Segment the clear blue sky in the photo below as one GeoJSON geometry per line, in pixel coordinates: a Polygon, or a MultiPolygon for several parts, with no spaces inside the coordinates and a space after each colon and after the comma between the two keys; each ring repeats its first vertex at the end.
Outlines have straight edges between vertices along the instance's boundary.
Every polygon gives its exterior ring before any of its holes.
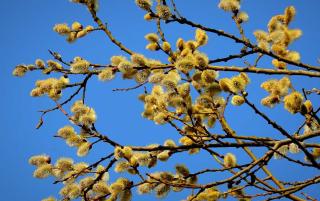
{"type": "MultiPolygon", "coordinates": [[[[82,6],[73,4],[66,0],[27,0],[8,0],[1,2],[0,11],[1,27],[0,38],[1,42],[0,55],[1,60],[0,77],[1,96],[0,101],[2,109],[1,121],[0,172],[1,181],[0,186],[1,200],[19,200],[32,201],[39,200],[50,195],[57,195],[60,186],[52,184],[52,179],[39,180],[32,178],[33,168],[27,162],[29,157],[36,154],[46,153],[52,156],[54,161],[60,156],[76,157],[76,161],[82,161],[75,154],[76,150],[66,146],[63,141],[52,137],[58,129],[69,123],[60,112],[49,113],[45,118],[43,127],[38,130],[34,129],[41,114],[36,111],[54,106],[48,98],[32,98],[28,95],[37,79],[44,79],[42,75],[35,73],[28,74],[22,79],[11,76],[12,69],[16,65],[22,63],[28,64],[39,58],[46,60],[51,58],[47,50],[50,49],[58,52],[69,61],[75,56],[81,56],[95,63],[108,63],[110,56],[124,54],[109,42],[103,33],[94,33],[72,44],[65,43],[65,39],[52,31],[52,27],[57,23],[71,23],[76,20],[85,25],[94,25],[86,9],[82,6]]],[[[161,143],[168,138],[178,139],[176,133],[170,128],[166,126],[158,126],[140,116],[144,105],[137,100],[137,95],[142,93],[142,89],[125,93],[110,91],[114,88],[133,86],[134,82],[117,79],[111,82],[102,83],[95,78],[89,82],[88,91],[88,103],[96,109],[98,117],[97,128],[123,144],[143,145],[147,143],[161,143]]],[[[296,0],[261,0],[259,1],[244,1],[242,8],[249,13],[250,19],[244,28],[248,37],[253,41],[252,32],[256,29],[265,29],[270,17],[283,11],[286,6],[295,5],[297,12],[297,16],[291,27],[300,27],[303,31],[303,36],[290,48],[300,52],[304,62],[316,65],[320,54],[319,0],[302,1],[296,0]]],[[[110,28],[115,36],[134,51],[143,53],[152,58],[164,59],[163,55],[147,52],[144,48],[146,44],[144,37],[147,33],[156,31],[155,24],[143,21],[144,12],[135,6],[133,0],[101,1],[100,16],[108,21],[110,28]]],[[[236,33],[235,27],[230,20],[230,16],[217,8],[218,1],[206,0],[189,1],[177,0],[176,2],[182,13],[193,20],[232,33],[236,33]]],[[[263,136],[281,136],[253,114],[247,107],[240,107],[228,112],[233,127],[240,133],[263,136]]],[[[289,166],[287,162],[271,160],[272,172],[281,179],[302,179],[317,173],[310,168],[303,172],[298,166],[289,166]]],[[[239,52],[239,47],[228,40],[209,34],[209,45],[202,49],[212,58],[239,52]]],[[[193,172],[203,167],[217,167],[216,163],[203,153],[188,160],[188,156],[175,157],[166,164],[160,164],[159,169],[171,169],[175,163],[187,162],[193,172]]],[[[291,132],[304,120],[295,116],[288,116],[281,106],[267,113],[291,132]]],[[[173,45],[178,37],[189,39],[193,38],[194,29],[169,24],[165,29],[166,35],[173,45]]],[[[255,76],[249,89],[251,99],[257,102],[266,95],[262,90],[254,86],[259,84],[266,78],[263,76],[255,76]]],[[[319,80],[295,77],[293,81],[297,89],[319,87],[319,80]]],[[[90,162],[111,151],[110,147],[103,145],[99,145],[90,153],[89,157],[84,159],[90,162]]],[[[166,200],[182,200],[186,193],[179,194],[171,193],[166,200]]],[[[320,199],[320,193],[313,187],[306,190],[320,199]]],[[[262,59],[261,66],[270,67],[270,59],[262,59]]],[[[154,200],[154,197],[137,197],[133,200],[154,200]]],[[[244,61],[239,61],[234,64],[242,65],[244,61]]],[[[260,106],[264,112],[268,110],[260,106]]],[[[209,177],[202,181],[210,181],[209,177]]]]}

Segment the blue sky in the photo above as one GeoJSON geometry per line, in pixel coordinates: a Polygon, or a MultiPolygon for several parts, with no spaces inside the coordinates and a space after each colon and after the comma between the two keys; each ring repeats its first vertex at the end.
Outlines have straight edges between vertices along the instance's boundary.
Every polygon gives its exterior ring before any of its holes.
{"type": "MultiPolygon", "coordinates": [[[[112,44],[102,32],[93,33],[79,40],[72,44],[68,44],[65,39],[52,31],[52,27],[57,23],[71,23],[76,20],[85,25],[95,25],[84,6],[73,4],[66,0],[55,1],[51,0],[42,1],[38,0],[13,0],[1,2],[0,15],[2,29],[0,33],[1,46],[0,51],[1,59],[0,78],[2,115],[0,116],[1,124],[1,143],[0,150],[1,156],[0,175],[3,180],[0,184],[1,200],[24,200],[28,201],[39,200],[50,195],[57,195],[60,186],[52,184],[52,179],[39,180],[32,178],[33,168],[27,162],[29,157],[36,154],[47,153],[55,160],[62,156],[75,157],[77,161],[82,161],[75,154],[76,150],[66,146],[63,141],[52,137],[57,130],[69,123],[60,112],[54,112],[45,116],[43,127],[36,131],[35,127],[41,114],[36,111],[53,106],[53,102],[46,98],[32,98],[28,95],[37,79],[44,79],[44,76],[36,73],[29,73],[22,79],[11,76],[12,69],[16,65],[22,63],[28,64],[39,58],[46,60],[51,58],[48,53],[48,49],[59,52],[63,57],[70,60],[77,55],[95,63],[107,63],[112,55],[126,55],[112,44]]],[[[123,144],[144,145],[150,143],[161,143],[168,138],[177,139],[176,133],[169,126],[157,126],[152,122],[142,118],[140,114],[143,110],[143,104],[137,100],[138,94],[142,93],[143,89],[127,92],[112,92],[113,88],[129,87],[136,84],[132,81],[123,81],[119,79],[106,83],[99,82],[95,77],[89,82],[88,91],[88,102],[90,106],[95,108],[98,116],[97,128],[123,144]]],[[[260,1],[244,1],[242,8],[249,13],[250,19],[244,26],[247,36],[254,42],[252,32],[257,29],[265,29],[271,16],[282,13],[286,6],[294,5],[297,11],[297,15],[291,27],[301,28],[304,32],[302,37],[289,48],[301,52],[302,62],[317,65],[317,59],[320,55],[319,21],[320,17],[318,10],[320,4],[318,0],[301,1],[297,0],[274,0],[260,1]]],[[[144,35],[156,31],[155,24],[143,21],[144,12],[135,6],[133,0],[101,1],[99,16],[108,22],[110,29],[119,40],[136,52],[140,52],[151,58],[165,60],[164,55],[146,51],[144,35]]],[[[197,22],[232,33],[236,33],[235,25],[230,21],[230,16],[217,8],[218,1],[206,0],[189,1],[177,0],[176,2],[183,15],[197,22]]],[[[227,113],[234,128],[240,133],[251,135],[282,137],[255,115],[246,107],[233,108],[227,113]]],[[[216,58],[238,52],[240,45],[234,45],[231,41],[209,33],[209,44],[201,49],[212,58],[216,58]]],[[[315,174],[314,170],[308,169],[302,173],[301,168],[289,164],[283,161],[272,160],[271,164],[272,170],[280,179],[302,179],[315,174]]],[[[188,162],[191,170],[195,171],[202,167],[218,166],[204,154],[190,158],[182,153],[181,158],[175,157],[166,164],[160,164],[159,170],[173,168],[175,163],[188,162]]],[[[282,106],[278,106],[272,111],[259,106],[264,111],[291,132],[304,120],[300,117],[289,116],[282,106]]],[[[164,29],[167,37],[173,45],[179,36],[187,40],[193,38],[194,29],[169,23],[164,29]]],[[[249,98],[257,103],[267,94],[258,87],[266,76],[254,76],[249,87],[249,98]]],[[[319,81],[315,79],[293,77],[293,83],[297,89],[319,87],[319,81]]],[[[98,145],[87,158],[82,159],[90,162],[112,151],[108,146],[98,145]]],[[[177,194],[171,193],[166,200],[182,200],[186,194],[177,194]]],[[[260,64],[264,67],[271,67],[270,59],[264,58],[260,64]]],[[[315,193],[316,186],[306,190],[320,199],[319,192],[315,193]]],[[[243,65],[243,60],[239,60],[231,64],[243,65]]],[[[222,76],[231,76],[233,73],[221,73],[222,76]]],[[[153,197],[141,197],[147,199],[152,201],[153,197]]],[[[313,97],[317,104],[319,99],[313,97]]],[[[140,200],[139,196],[133,200],[140,200]]]]}

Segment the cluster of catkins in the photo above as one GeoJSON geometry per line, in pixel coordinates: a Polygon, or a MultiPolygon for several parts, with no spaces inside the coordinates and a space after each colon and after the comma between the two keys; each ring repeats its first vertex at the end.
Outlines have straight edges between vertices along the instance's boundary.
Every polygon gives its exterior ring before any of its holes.
{"type": "Polygon", "coordinates": [[[287,155],[288,153],[289,152],[293,154],[299,153],[300,151],[300,149],[298,145],[294,143],[290,143],[289,145],[284,145],[278,148],[276,152],[274,153],[274,157],[275,159],[279,159],[282,158],[282,157],[287,155]]]}
{"type": "Polygon", "coordinates": [[[222,90],[230,93],[234,94],[232,98],[231,103],[236,106],[238,106],[242,105],[245,101],[245,100],[242,95],[236,95],[238,94],[245,91],[245,90],[247,86],[250,82],[250,80],[247,74],[242,72],[239,75],[231,77],[232,78],[223,78],[219,80],[219,85],[222,90]]]}
{"type": "MultiPolygon", "coordinates": [[[[255,31],[254,34],[258,42],[258,46],[266,51],[270,51],[270,49],[277,55],[283,58],[296,62],[300,60],[300,54],[295,51],[290,51],[287,49],[290,44],[297,39],[302,35],[302,31],[298,29],[289,29],[288,26],[293,19],[295,15],[295,8],[292,6],[286,8],[283,15],[277,15],[271,18],[268,25],[268,32],[260,30],[255,31]]],[[[277,60],[278,59],[273,59],[272,63],[276,68],[281,69],[286,69],[287,65],[285,62],[277,60]]]]}
{"type": "MultiPolygon", "coordinates": [[[[224,105],[226,101],[221,97],[217,96],[222,90],[236,94],[231,102],[235,105],[241,105],[245,100],[236,93],[242,92],[250,81],[245,72],[231,78],[225,78],[218,80],[218,72],[208,69],[209,59],[205,54],[199,52],[197,48],[207,43],[208,37],[204,31],[197,29],[195,35],[195,40],[185,41],[179,37],[176,44],[177,48],[176,52],[169,54],[169,61],[174,64],[175,69],[168,70],[160,69],[153,69],[148,78],[148,82],[155,84],[150,94],[143,94],[139,97],[145,104],[145,111],[141,114],[147,118],[154,121],[158,124],[165,124],[174,115],[180,115],[185,114],[183,121],[190,121],[190,116],[186,115],[192,111],[193,116],[201,121],[208,120],[208,126],[212,128],[215,117],[209,114],[213,109],[224,105]],[[204,90],[196,100],[195,104],[192,104],[190,93],[190,83],[198,91],[204,90]],[[181,77],[180,73],[188,75],[191,74],[190,82],[179,84],[181,77]],[[175,108],[174,112],[169,111],[167,107],[175,108]]],[[[156,45],[160,48],[157,35],[150,33],[145,38],[151,43],[146,47],[156,45]]]]}
{"type": "MultiPolygon", "coordinates": [[[[287,155],[288,153],[289,152],[293,154],[299,153],[300,151],[300,149],[298,145],[294,143],[290,143],[289,145],[284,145],[278,148],[278,149],[274,154],[274,158],[277,159],[281,159],[282,157],[287,155]]],[[[311,155],[315,160],[319,159],[320,157],[320,148],[313,148],[311,155]]],[[[309,160],[306,156],[305,159],[306,161],[310,161],[309,160]]]]}
{"type": "Polygon", "coordinates": [[[83,132],[78,135],[72,126],[66,126],[58,130],[57,136],[61,137],[61,138],[65,139],[67,144],[72,147],[76,147],[78,148],[77,155],[80,156],[86,156],[91,148],[91,144],[86,140],[86,132],[83,132]]]}
{"type": "Polygon", "coordinates": [[[171,45],[169,42],[165,41],[160,44],[158,35],[154,33],[150,33],[145,36],[146,40],[150,43],[145,48],[152,51],[164,50],[163,51],[169,54],[168,61],[171,63],[180,71],[183,73],[187,73],[197,67],[200,68],[204,68],[208,66],[209,60],[207,56],[203,53],[200,52],[196,49],[207,44],[208,40],[208,36],[207,36],[206,32],[200,29],[196,29],[195,36],[195,40],[184,41],[181,37],[176,41],[176,45],[177,49],[173,53],[171,45]]]}
{"type": "Polygon", "coordinates": [[[36,81],[36,88],[33,89],[30,94],[31,96],[36,97],[42,96],[46,94],[52,99],[54,100],[58,100],[62,95],[62,91],[69,83],[69,79],[63,76],[58,79],[54,78],[49,78],[45,80],[40,80],[36,81]]]}
{"type": "MultiPolygon", "coordinates": [[[[144,152],[138,151],[133,151],[131,147],[121,147],[117,146],[114,150],[114,155],[117,160],[118,160],[114,170],[117,172],[127,172],[131,174],[136,174],[138,173],[136,168],[139,166],[145,166],[149,168],[154,167],[157,163],[158,160],[163,161],[167,161],[169,158],[171,154],[172,153],[168,150],[144,152]]],[[[164,142],[163,146],[170,147],[175,147],[176,145],[174,141],[169,139],[164,142]]],[[[152,144],[146,147],[148,148],[152,148],[159,147],[159,145],[157,144],[152,144]]]]}
{"type": "Polygon", "coordinates": [[[175,166],[176,174],[174,174],[170,172],[157,172],[149,174],[147,180],[146,178],[146,182],[138,186],[138,193],[143,194],[150,193],[151,191],[155,192],[156,196],[159,198],[164,198],[171,190],[175,192],[179,192],[183,190],[183,187],[175,186],[174,186],[174,184],[185,183],[193,185],[191,184],[196,184],[198,179],[196,175],[191,174],[186,166],[182,164],[178,164],[175,166]],[[165,183],[169,183],[173,184],[173,185],[169,185],[165,183]]]}
{"type": "Polygon", "coordinates": [[[241,4],[240,0],[220,0],[218,7],[222,9],[227,12],[230,12],[234,14],[234,18],[238,23],[242,23],[248,21],[249,17],[247,13],[243,11],[240,11],[240,6],[241,8],[240,2],[241,4]]]}
{"type": "MultiPolygon", "coordinates": [[[[169,7],[166,5],[161,4],[160,1],[159,1],[156,7],[156,13],[152,13],[155,14],[156,15],[161,19],[166,20],[170,19],[170,18],[172,15],[169,7]]],[[[153,19],[154,15],[153,17],[151,13],[152,12],[151,9],[153,4],[152,0],[135,0],[136,5],[142,9],[149,12],[145,15],[145,19],[148,20],[149,20],[153,19]]]]}
{"type": "MultiPolygon", "coordinates": [[[[61,158],[57,160],[55,164],[51,164],[51,158],[46,155],[37,155],[29,158],[29,163],[36,166],[38,168],[34,172],[34,177],[39,178],[45,178],[51,176],[64,181],[65,186],[61,189],[60,194],[65,197],[73,199],[77,198],[81,194],[81,189],[80,185],[73,184],[75,177],[72,176],[75,175],[79,176],[87,173],[88,164],[82,162],[75,164],[71,158],[61,158]]],[[[51,197],[46,200],[56,200],[51,197]]]]}
{"type": "Polygon", "coordinates": [[[63,66],[59,63],[55,61],[51,60],[49,60],[45,63],[43,60],[39,59],[38,58],[35,62],[35,64],[26,65],[22,64],[16,66],[12,73],[14,76],[21,77],[25,75],[28,71],[38,70],[40,69],[45,74],[49,74],[53,71],[59,71],[63,70],[63,66]],[[47,62],[47,66],[46,64],[47,62]]]}
{"type": "Polygon", "coordinates": [[[71,27],[64,23],[65,24],[56,24],[53,29],[53,30],[59,34],[67,37],[67,41],[71,43],[72,42],[73,42],[77,39],[85,36],[89,33],[95,30],[93,26],[89,25],[85,27],[80,23],[76,21],[72,23],[71,27]]]}
{"type": "MultiPolygon", "coordinates": [[[[110,200],[115,200],[118,198],[125,201],[129,201],[132,195],[129,188],[132,184],[130,181],[124,178],[118,178],[114,183],[108,184],[109,179],[109,175],[104,166],[99,165],[94,169],[87,164],[82,162],[75,164],[71,158],[61,158],[57,160],[55,164],[51,164],[51,160],[49,156],[43,155],[38,155],[30,158],[29,161],[30,164],[37,166],[37,168],[34,172],[34,176],[38,178],[45,178],[49,176],[52,176],[58,179],[59,181],[63,181],[64,187],[60,190],[60,194],[64,200],[76,199],[80,197],[82,192],[87,191],[87,196],[92,199],[96,199],[102,196],[103,197],[110,195],[110,200]],[[87,176],[83,178],[77,182],[75,182],[77,178],[84,175],[87,175],[87,176]],[[87,174],[91,172],[92,169],[93,174],[89,176],[87,174]]],[[[50,198],[43,199],[43,201],[56,201],[55,197],[48,197],[50,198]]]]}
{"type": "Polygon", "coordinates": [[[70,71],[73,73],[77,74],[81,74],[88,73],[89,72],[90,62],[80,57],[75,57],[73,60],[73,61],[70,66],[70,71]]]}
{"type": "Polygon", "coordinates": [[[94,109],[87,106],[81,101],[83,100],[79,100],[75,102],[71,108],[72,113],[74,114],[71,118],[72,122],[76,124],[80,124],[86,126],[86,127],[90,127],[95,122],[97,118],[94,109]]]}
{"type": "Polygon", "coordinates": [[[304,98],[302,94],[299,92],[293,90],[289,95],[289,90],[291,86],[291,83],[289,78],[288,77],[284,77],[279,80],[275,79],[273,79],[266,81],[261,84],[261,87],[269,93],[269,95],[261,100],[261,104],[268,107],[272,108],[276,104],[280,103],[283,98],[283,100],[285,109],[291,113],[294,114],[300,112],[304,115],[309,114],[312,110],[312,104],[310,100],[308,100],[304,102],[304,98]]]}
{"type": "MultiPolygon", "coordinates": [[[[170,150],[159,151],[143,152],[134,151],[129,147],[116,147],[114,151],[114,157],[118,160],[114,170],[117,172],[127,172],[131,174],[137,174],[137,166],[145,166],[149,168],[154,167],[159,159],[161,161],[166,161],[170,156],[170,150]]],[[[158,172],[150,174],[144,183],[138,186],[138,193],[143,194],[150,193],[151,191],[155,192],[157,197],[161,198],[167,195],[171,189],[177,192],[183,190],[183,188],[176,187],[172,187],[163,183],[158,181],[159,179],[167,182],[178,183],[184,183],[193,184],[197,182],[197,177],[190,174],[188,169],[184,165],[178,164],[176,167],[176,175],[168,172],[158,172]]],[[[172,147],[176,146],[173,140],[168,140],[164,142],[164,146],[172,147]]],[[[149,148],[157,147],[160,146],[155,144],[147,146],[149,148]]]]}
{"type": "Polygon", "coordinates": [[[159,61],[145,58],[143,55],[136,53],[131,55],[131,61],[127,60],[128,59],[122,56],[113,56],[111,59],[111,66],[113,67],[107,67],[101,70],[98,76],[100,80],[104,81],[106,80],[110,80],[114,78],[114,72],[119,71],[124,79],[134,79],[138,83],[142,83],[146,81],[147,81],[148,77],[150,74],[152,68],[155,68],[164,65],[159,61]]]}

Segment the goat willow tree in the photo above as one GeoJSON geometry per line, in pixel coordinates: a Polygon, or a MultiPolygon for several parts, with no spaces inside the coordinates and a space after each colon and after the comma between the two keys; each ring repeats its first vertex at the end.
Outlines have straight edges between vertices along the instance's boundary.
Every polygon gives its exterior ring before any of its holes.
{"type": "MultiPolygon", "coordinates": [[[[248,14],[240,9],[240,0],[220,0],[217,7],[230,14],[239,32],[238,36],[193,22],[180,14],[174,1],[159,0],[155,2],[148,0],[135,0],[136,5],[145,11],[144,20],[156,25],[158,33],[149,33],[144,38],[149,42],[145,49],[167,55],[167,62],[154,60],[132,50],[112,35],[107,25],[98,15],[98,1],[90,0],[73,0],[72,2],[87,7],[96,25],[83,26],[80,22],[73,22],[71,26],[64,24],[56,24],[52,29],[71,43],[96,31],[103,31],[113,44],[122,50],[124,56],[113,56],[109,64],[100,64],[89,62],[84,58],[76,57],[71,61],[65,60],[59,53],[51,51],[52,60],[44,61],[38,58],[33,65],[17,65],[12,74],[19,77],[30,71],[41,71],[45,76],[58,75],[36,81],[35,88],[30,92],[33,97],[47,96],[55,103],[55,107],[43,110],[37,129],[43,125],[43,116],[53,111],[60,111],[71,123],[58,130],[56,136],[66,141],[67,145],[77,148],[77,155],[83,157],[99,143],[104,143],[115,151],[107,155],[101,155],[101,159],[91,164],[84,162],[75,163],[71,158],[60,158],[53,162],[49,155],[38,155],[30,158],[29,163],[35,166],[34,177],[38,178],[55,177],[55,183],[62,183],[59,200],[81,199],[86,201],[115,200],[127,201],[131,199],[134,189],[140,194],[153,193],[159,198],[163,198],[170,192],[188,192],[187,200],[201,201],[206,200],[211,201],[233,197],[239,200],[263,199],[272,200],[284,198],[297,201],[314,199],[302,191],[307,187],[320,184],[320,176],[315,175],[306,180],[289,182],[278,180],[269,169],[269,161],[279,159],[301,167],[301,172],[311,169],[319,170],[320,145],[316,139],[320,135],[319,126],[320,120],[317,114],[320,108],[314,108],[310,95],[320,93],[317,88],[296,89],[291,82],[292,76],[311,77],[315,79],[320,77],[320,67],[302,63],[298,52],[288,49],[289,45],[301,36],[303,31],[289,27],[295,15],[295,7],[288,6],[283,13],[272,17],[266,27],[266,31],[257,30],[253,33],[257,42],[250,41],[241,26],[248,21],[248,14]],[[172,127],[179,137],[179,142],[169,139],[159,144],[151,144],[144,146],[126,145],[113,140],[112,134],[107,136],[96,128],[97,120],[95,110],[85,103],[87,82],[95,77],[102,81],[110,81],[116,76],[133,80],[137,83],[133,88],[117,89],[127,91],[142,88],[143,92],[138,98],[144,105],[143,117],[159,125],[166,124],[172,127]],[[224,111],[246,106],[259,118],[274,129],[278,136],[277,138],[239,134],[229,123],[224,111]],[[201,151],[207,153],[207,161],[216,161],[216,166],[192,172],[178,159],[174,170],[153,171],[154,166],[184,152],[195,155],[201,151]],[[212,58],[201,51],[201,47],[207,45],[209,35],[218,35],[243,46],[237,54],[232,54],[223,58],[212,58]],[[261,111],[262,106],[270,109],[276,106],[287,111],[287,115],[302,116],[304,120],[294,133],[290,133],[265,113],[261,111]],[[169,43],[162,28],[163,22],[181,24],[195,29],[194,39],[177,38],[174,45],[169,43]],[[250,95],[255,96],[245,89],[250,83],[250,75],[264,74],[264,80],[259,80],[262,89],[268,94],[259,103],[250,102],[250,95]],[[246,62],[244,67],[227,65],[232,60],[255,56],[255,63],[246,62]],[[259,62],[262,57],[269,58],[270,68],[259,67],[259,62]],[[64,89],[74,89],[72,95],[62,98],[64,89]],[[219,77],[219,72],[235,72],[234,76],[219,77]],[[241,154],[247,156],[249,162],[245,163],[235,157],[241,154]],[[83,75],[82,82],[71,82],[73,77],[83,75]],[[207,183],[200,183],[201,177],[211,177],[211,181],[207,183]],[[126,172],[125,177],[114,174],[108,175],[111,170],[119,173],[126,172]],[[212,131],[213,126],[221,127],[220,134],[212,131]],[[259,158],[251,149],[260,150],[259,158]],[[228,150],[226,154],[221,153],[221,149],[228,150]],[[280,75],[281,79],[274,79],[275,75],[280,75]],[[214,65],[225,61],[225,65],[214,65]],[[66,105],[71,104],[70,112],[66,105]],[[80,100],[75,99],[80,95],[80,100]]],[[[49,197],[42,201],[55,201],[55,197],[49,197]]]]}

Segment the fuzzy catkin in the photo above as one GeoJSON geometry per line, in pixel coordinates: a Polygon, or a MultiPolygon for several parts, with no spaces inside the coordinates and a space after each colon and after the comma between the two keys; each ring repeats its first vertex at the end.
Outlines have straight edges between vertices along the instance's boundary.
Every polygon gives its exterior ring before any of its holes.
{"type": "Polygon", "coordinates": [[[147,10],[149,10],[151,8],[152,4],[152,0],[135,0],[136,5],[142,9],[147,10]]]}
{"type": "Polygon", "coordinates": [[[224,163],[225,167],[235,167],[237,162],[235,155],[231,153],[227,153],[224,157],[224,163]]]}
{"type": "Polygon", "coordinates": [[[98,75],[99,80],[103,81],[112,80],[114,77],[113,69],[108,67],[107,67],[102,70],[101,71],[98,75]]]}

